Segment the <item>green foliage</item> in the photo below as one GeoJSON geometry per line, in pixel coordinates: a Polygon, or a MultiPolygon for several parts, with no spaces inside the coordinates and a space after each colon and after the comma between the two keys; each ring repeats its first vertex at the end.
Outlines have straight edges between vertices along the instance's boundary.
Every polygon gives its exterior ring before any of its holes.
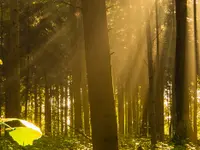
{"type": "MultiPolygon", "coordinates": [[[[62,136],[52,137],[43,136],[42,138],[36,141],[35,140],[33,145],[24,147],[20,146],[15,142],[4,137],[0,137],[0,150],[50,150],[48,149],[55,150],[92,150],[92,144],[76,138],[74,137],[66,137],[62,136]]],[[[146,150],[151,149],[151,145],[150,138],[120,138],[119,141],[119,149],[122,150],[136,150],[141,149],[146,150]]],[[[166,141],[164,142],[158,142],[155,149],[158,150],[162,150],[160,149],[167,150],[195,150],[199,148],[198,146],[191,143],[184,143],[181,145],[175,145],[175,144],[171,142],[166,141]]]]}
{"type": "Polygon", "coordinates": [[[150,143],[150,139],[144,138],[139,138],[141,139],[137,138],[136,139],[130,138],[120,138],[119,142],[120,146],[120,149],[123,150],[134,150],[139,148],[140,147],[144,149],[149,149],[151,144],[150,143]]]}
{"type": "Polygon", "coordinates": [[[68,138],[60,136],[58,137],[51,137],[43,136],[42,138],[36,141],[34,141],[34,144],[30,146],[26,146],[24,147],[20,146],[16,143],[6,138],[1,137],[0,142],[0,149],[3,150],[47,150],[51,149],[52,150],[87,150],[92,149],[90,143],[86,143],[82,142],[79,140],[75,138],[68,138]]]}
{"type": "Polygon", "coordinates": [[[3,137],[0,137],[0,150],[20,150],[23,148],[17,144],[17,143],[12,141],[7,138],[3,137]]]}
{"type": "MultiPolygon", "coordinates": [[[[130,138],[121,138],[119,141],[120,146],[120,150],[136,150],[140,149],[147,150],[151,149],[151,143],[150,138],[134,138],[136,139],[130,138]]],[[[158,142],[155,147],[156,150],[195,150],[199,148],[198,145],[194,145],[193,143],[189,142],[182,143],[182,145],[175,145],[175,143],[174,142],[170,142],[167,141],[163,142],[158,142]]]]}

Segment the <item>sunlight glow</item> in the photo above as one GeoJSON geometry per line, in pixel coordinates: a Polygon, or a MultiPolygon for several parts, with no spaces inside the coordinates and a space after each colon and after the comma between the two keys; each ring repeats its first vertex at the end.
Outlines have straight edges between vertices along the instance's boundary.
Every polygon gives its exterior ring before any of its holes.
{"type": "Polygon", "coordinates": [[[167,108],[168,106],[168,101],[164,101],[164,104],[167,108]]]}
{"type": "Polygon", "coordinates": [[[42,134],[42,133],[39,127],[38,127],[31,123],[24,120],[21,120],[19,121],[23,124],[27,127],[37,131],[42,134]]]}
{"type": "Polygon", "coordinates": [[[67,125],[70,125],[71,122],[69,116],[67,118],[67,125]]]}

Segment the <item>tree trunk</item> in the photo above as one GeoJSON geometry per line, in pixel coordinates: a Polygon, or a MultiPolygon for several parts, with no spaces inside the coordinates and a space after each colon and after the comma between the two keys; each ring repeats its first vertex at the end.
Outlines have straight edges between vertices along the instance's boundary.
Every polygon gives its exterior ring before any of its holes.
{"type": "Polygon", "coordinates": [[[55,124],[56,130],[55,132],[57,133],[58,136],[60,133],[60,110],[59,112],[60,108],[60,104],[59,91],[59,86],[57,85],[55,86],[56,90],[55,88],[55,94],[54,92],[55,96],[55,106],[54,106],[56,110],[55,111],[56,125],[55,124]]]}
{"type": "Polygon", "coordinates": [[[65,110],[64,111],[65,115],[64,113],[65,117],[65,134],[67,137],[68,133],[68,114],[69,116],[68,111],[69,111],[68,104],[68,97],[69,99],[68,92],[69,88],[67,87],[69,87],[68,82],[68,75],[67,77],[67,81],[65,87],[65,94],[64,92],[65,100],[65,110]]]}
{"type": "Polygon", "coordinates": [[[163,82],[164,72],[162,71],[163,67],[161,63],[163,58],[164,57],[159,57],[162,55],[160,51],[159,29],[158,10],[158,0],[156,0],[155,4],[156,12],[156,47],[157,51],[156,58],[156,74],[155,80],[156,84],[155,85],[155,89],[156,93],[153,94],[155,94],[156,102],[156,110],[157,126],[156,125],[158,139],[161,141],[165,140],[164,139],[164,112],[163,89],[163,82]]]}
{"type": "Polygon", "coordinates": [[[81,76],[82,80],[81,78],[82,85],[81,83],[82,89],[82,100],[83,104],[84,120],[84,124],[85,134],[89,136],[90,136],[90,112],[89,107],[88,94],[87,81],[86,66],[85,53],[84,48],[81,52],[81,61],[82,67],[81,65],[82,69],[81,69],[82,71],[81,76]]]}
{"type": "Polygon", "coordinates": [[[38,124],[38,90],[37,92],[38,88],[37,82],[35,82],[34,89],[34,93],[35,107],[35,111],[34,118],[35,120],[34,121],[37,126],[38,124]]]}
{"type": "Polygon", "coordinates": [[[186,42],[186,32],[187,4],[187,0],[176,0],[176,47],[175,68],[175,90],[176,110],[176,116],[177,114],[176,126],[175,137],[178,138],[176,141],[177,142],[184,140],[189,137],[189,102],[188,97],[184,94],[189,92],[188,91],[188,87],[186,87],[185,68],[186,64],[185,62],[186,42]]]}
{"type": "Polygon", "coordinates": [[[28,65],[26,77],[25,79],[26,83],[25,82],[26,86],[25,84],[26,88],[25,91],[26,89],[25,96],[25,109],[24,118],[27,119],[28,108],[28,104],[30,89],[30,82],[29,84],[30,80],[30,74],[29,59],[29,55],[27,58],[27,63],[28,65]]]}
{"type": "Polygon", "coordinates": [[[63,122],[64,118],[63,120],[64,116],[64,89],[62,83],[60,86],[60,121],[61,127],[60,132],[61,130],[61,136],[63,134],[64,128],[64,120],[63,122]]]}
{"type": "Polygon", "coordinates": [[[77,53],[74,59],[72,70],[72,83],[74,96],[74,100],[75,116],[75,128],[78,130],[82,130],[82,120],[81,101],[80,85],[81,83],[81,64],[80,59],[82,58],[78,56],[80,56],[79,53],[77,53]]]}
{"type": "Polygon", "coordinates": [[[90,135],[90,120],[89,122],[90,118],[89,106],[88,97],[88,92],[86,83],[82,83],[84,84],[82,88],[82,92],[83,96],[82,94],[83,100],[82,99],[83,103],[84,118],[84,123],[85,133],[88,135],[90,135]]]}
{"type": "Polygon", "coordinates": [[[118,122],[119,126],[119,132],[120,136],[123,136],[124,134],[124,89],[121,84],[118,88],[118,120],[119,124],[118,122]]]}
{"type": "Polygon", "coordinates": [[[20,72],[19,63],[20,58],[19,45],[19,17],[18,0],[10,0],[10,42],[9,44],[10,48],[8,54],[6,58],[5,65],[5,72],[6,80],[5,84],[6,96],[6,108],[5,113],[6,117],[15,117],[19,118],[20,116],[20,75],[19,70],[20,72]]]}
{"type": "Polygon", "coordinates": [[[127,100],[128,104],[127,103],[128,113],[128,135],[131,136],[132,136],[132,133],[133,129],[132,131],[133,127],[132,123],[133,121],[133,115],[132,111],[133,113],[132,108],[132,91],[131,86],[129,81],[128,80],[127,87],[128,85],[127,90],[127,98],[126,96],[127,100]]]}
{"type": "Polygon", "coordinates": [[[49,87],[46,74],[45,75],[45,133],[46,135],[50,135],[51,133],[51,107],[50,94],[49,87]]]}
{"type": "Polygon", "coordinates": [[[196,71],[195,76],[196,74],[195,80],[195,84],[194,93],[195,91],[194,100],[194,116],[193,120],[194,122],[193,126],[194,130],[194,142],[198,141],[197,140],[197,88],[198,86],[197,81],[199,74],[200,76],[199,71],[199,54],[198,41],[198,37],[197,22],[197,7],[196,9],[197,2],[198,1],[194,0],[193,4],[194,14],[194,42],[195,48],[196,64],[196,71]]]}
{"type": "Polygon", "coordinates": [[[142,93],[144,94],[142,103],[143,107],[142,118],[141,133],[141,134],[143,137],[147,137],[147,133],[148,123],[148,117],[147,119],[148,113],[148,109],[147,111],[148,103],[148,96],[147,98],[146,94],[142,93]]]}
{"type": "Polygon", "coordinates": [[[152,147],[154,147],[156,143],[156,126],[155,121],[156,123],[155,116],[155,107],[154,90],[154,79],[155,81],[153,66],[152,48],[152,43],[151,32],[150,21],[148,21],[147,24],[147,41],[148,57],[148,66],[149,82],[149,89],[148,94],[149,94],[148,98],[149,96],[148,104],[150,108],[149,111],[149,117],[150,127],[151,141],[152,147]]]}
{"type": "Polygon", "coordinates": [[[93,150],[118,150],[118,145],[117,128],[115,108],[115,103],[113,93],[111,73],[110,58],[109,44],[107,24],[106,13],[106,9],[105,0],[95,0],[97,1],[89,0],[82,0],[83,8],[83,17],[84,31],[85,41],[86,61],[88,80],[88,90],[91,114],[92,134],[93,150]]]}
{"type": "MultiPolygon", "coordinates": [[[[70,74],[71,79],[69,85],[70,83],[69,87],[70,85],[69,89],[70,93],[70,125],[73,129],[74,127],[74,94],[72,88],[73,90],[72,85],[72,77],[70,74]]],[[[72,136],[74,133],[74,131],[70,129],[71,133],[72,136]]]]}
{"type": "Polygon", "coordinates": [[[39,127],[42,128],[42,103],[43,105],[42,101],[43,101],[41,88],[40,86],[38,90],[39,90],[39,94],[38,92],[39,96],[39,127]]]}

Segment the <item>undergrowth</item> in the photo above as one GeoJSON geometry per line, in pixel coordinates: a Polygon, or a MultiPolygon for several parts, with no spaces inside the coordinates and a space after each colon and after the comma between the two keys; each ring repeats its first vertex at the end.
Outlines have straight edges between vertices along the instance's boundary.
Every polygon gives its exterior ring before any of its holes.
{"type": "MultiPolygon", "coordinates": [[[[92,144],[88,141],[84,140],[84,139],[79,137],[79,139],[76,137],[65,137],[61,136],[55,137],[50,137],[44,136],[38,140],[34,142],[32,146],[26,146],[24,147],[20,146],[15,142],[9,140],[4,137],[0,137],[0,150],[92,150],[92,144]]],[[[151,148],[150,139],[146,138],[120,138],[119,141],[119,149],[122,150],[150,150],[151,148]]],[[[182,145],[175,146],[174,143],[165,141],[167,142],[158,142],[156,146],[155,150],[200,150],[198,146],[191,143],[186,143],[182,145]]]]}

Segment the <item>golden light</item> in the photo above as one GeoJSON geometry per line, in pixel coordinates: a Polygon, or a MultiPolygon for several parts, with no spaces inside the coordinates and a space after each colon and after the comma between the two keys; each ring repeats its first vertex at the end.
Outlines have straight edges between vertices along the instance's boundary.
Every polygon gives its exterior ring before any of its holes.
{"type": "Polygon", "coordinates": [[[0,65],[3,65],[3,62],[0,58],[0,65]]]}
{"type": "Polygon", "coordinates": [[[23,124],[27,127],[37,131],[42,134],[42,133],[39,127],[38,127],[31,123],[24,120],[21,120],[19,121],[23,124]]]}

